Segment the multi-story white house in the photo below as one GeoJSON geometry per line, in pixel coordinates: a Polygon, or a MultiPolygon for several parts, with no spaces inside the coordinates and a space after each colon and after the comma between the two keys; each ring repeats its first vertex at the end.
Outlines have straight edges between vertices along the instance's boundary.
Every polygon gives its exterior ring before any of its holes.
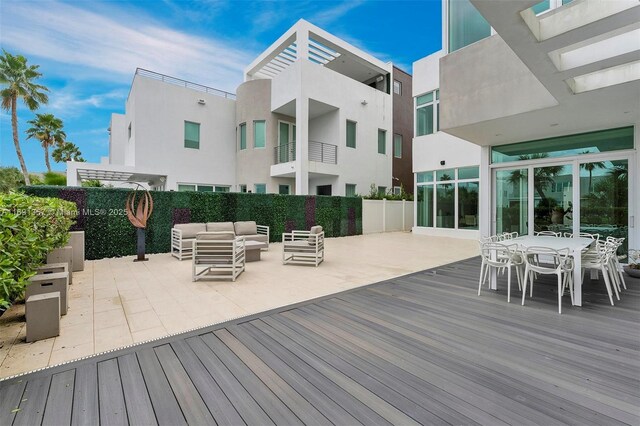
{"type": "Polygon", "coordinates": [[[415,63],[413,80],[416,109],[416,136],[414,140],[414,168],[418,198],[415,232],[428,232],[470,237],[508,231],[526,234],[547,229],[573,233],[588,232],[626,237],[630,248],[640,245],[640,157],[638,150],[640,143],[640,6],[637,1],[561,0],[502,2],[474,0],[443,0],[443,51],[415,63]],[[478,191],[476,211],[472,205],[472,191],[478,191]],[[474,214],[477,210],[477,231],[473,230],[474,214]]]}
{"type": "Polygon", "coordinates": [[[291,194],[349,195],[369,193],[371,184],[380,190],[392,189],[393,131],[392,64],[381,61],[304,20],[300,20],[244,70],[244,83],[239,86],[235,95],[143,70],[137,70],[126,105],[125,114],[113,114],[110,129],[110,152],[103,164],[68,163],[67,176],[68,184],[75,185],[82,179],[146,182],[155,189],[178,190],[263,192],[291,194]]]}

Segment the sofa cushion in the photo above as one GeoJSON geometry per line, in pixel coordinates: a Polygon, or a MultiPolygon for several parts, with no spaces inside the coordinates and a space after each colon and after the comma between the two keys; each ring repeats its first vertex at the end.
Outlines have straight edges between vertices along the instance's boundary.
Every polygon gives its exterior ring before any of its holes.
{"type": "Polygon", "coordinates": [[[206,231],[206,227],[204,223],[191,223],[187,224],[177,224],[173,227],[182,231],[182,239],[189,238],[194,238],[198,232],[202,232],[206,231]]]}
{"type": "Polygon", "coordinates": [[[235,234],[232,232],[227,232],[224,231],[220,232],[201,232],[196,235],[196,239],[201,240],[214,240],[216,241],[231,240],[235,239],[235,234]]]}
{"type": "Polygon", "coordinates": [[[235,232],[233,222],[208,222],[210,223],[206,223],[206,231],[209,232],[235,232]]]}
{"type": "Polygon", "coordinates": [[[322,226],[312,226],[310,230],[311,237],[310,235],[308,238],[308,243],[311,245],[315,245],[316,239],[313,235],[322,233],[323,229],[322,226]]]}
{"type": "Polygon", "coordinates": [[[268,244],[269,243],[268,238],[268,236],[263,234],[257,234],[253,235],[244,235],[246,241],[254,241],[266,243],[268,244]]]}
{"type": "Polygon", "coordinates": [[[246,221],[242,222],[234,222],[235,231],[236,235],[240,236],[253,235],[258,234],[257,230],[257,226],[255,221],[246,221]]]}

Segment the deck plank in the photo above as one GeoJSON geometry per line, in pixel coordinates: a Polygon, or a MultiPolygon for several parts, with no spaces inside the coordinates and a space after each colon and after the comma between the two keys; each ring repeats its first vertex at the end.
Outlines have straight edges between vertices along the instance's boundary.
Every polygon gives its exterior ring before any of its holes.
{"type": "Polygon", "coordinates": [[[123,391],[117,359],[114,358],[98,363],[98,380],[100,423],[108,425],[128,425],[127,411],[123,391]]]}
{"type": "Polygon", "coordinates": [[[117,358],[122,385],[129,423],[133,425],[155,425],[157,422],[153,408],[137,358],[135,354],[131,353],[117,358]]]}
{"type": "Polygon", "coordinates": [[[52,376],[48,399],[46,405],[42,425],[48,425],[55,426],[67,424],[71,423],[72,403],[74,391],[75,370],[69,370],[64,372],[58,373],[52,376]]]}
{"type": "Polygon", "coordinates": [[[27,382],[23,377],[6,382],[4,386],[0,390],[0,425],[11,425],[19,408],[27,382]]]}
{"type": "Polygon", "coordinates": [[[94,426],[99,424],[99,412],[98,381],[97,364],[93,363],[89,363],[78,366],[76,369],[74,387],[74,393],[71,424],[75,426],[80,426],[89,425],[94,426]]]}
{"type": "Polygon", "coordinates": [[[42,421],[50,386],[51,380],[51,376],[45,376],[28,381],[24,393],[20,402],[19,410],[16,415],[12,425],[19,426],[23,425],[28,426],[40,424],[42,421]]]}

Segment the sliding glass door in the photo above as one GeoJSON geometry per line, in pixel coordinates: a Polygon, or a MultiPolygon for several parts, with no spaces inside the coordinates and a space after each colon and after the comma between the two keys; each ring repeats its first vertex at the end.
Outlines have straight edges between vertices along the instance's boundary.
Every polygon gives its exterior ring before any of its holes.
{"type": "Polygon", "coordinates": [[[534,226],[534,232],[549,231],[568,233],[573,233],[573,169],[572,164],[556,164],[533,168],[534,226]]]}
{"type": "Polygon", "coordinates": [[[503,169],[495,171],[494,199],[495,213],[495,223],[496,233],[511,232],[517,232],[522,235],[528,234],[528,176],[529,172],[527,168],[520,169],[503,169]]]}

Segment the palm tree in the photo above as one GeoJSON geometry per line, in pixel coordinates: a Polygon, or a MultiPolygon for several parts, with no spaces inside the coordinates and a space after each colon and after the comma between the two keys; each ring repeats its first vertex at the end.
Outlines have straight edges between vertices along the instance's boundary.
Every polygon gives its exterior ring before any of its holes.
{"type": "MultiPolygon", "coordinates": [[[[534,167],[534,189],[542,200],[546,200],[547,198],[544,192],[547,189],[555,182],[555,177],[558,176],[563,170],[565,166],[556,166],[534,167]]],[[[513,185],[520,184],[521,180],[525,179],[525,175],[521,173],[521,170],[514,170],[509,177],[509,182],[513,185]]],[[[534,159],[541,159],[548,158],[548,153],[535,153],[537,154],[523,155],[519,156],[519,160],[524,161],[534,159]]]]}
{"type": "Polygon", "coordinates": [[[0,83],[3,87],[0,93],[2,98],[1,105],[2,109],[6,111],[11,111],[11,118],[14,144],[26,185],[30,185],[30,181],[28,171],[20,147],[18,133],[17,108],[17,103],[18,99],[22,99],[27,108],[32,111],[36,110],[40,105],[48,103],[47,88],[34,82],[43,75],[38,71],[39,65],[27,65],[27,59],[20,55],[15,56],[7,52],[3,48],[3,53],[0,57],[0,83]]]}
{"type": "MultiPolygon", "coordinates": [[[[588,163],[584,163],[579,166],[589,173],[589,177],[588,192],[591,193],[592,191],[592,174],[595,169],[605,169],[606,167],[605,163],[603,162],[592,162],[588,163]]],[[[590,151],[586,151],[582,153],[587,155],[590,151]]]]}
{"type": "Polygon", "coordinates": [[[49,159],[49,148],[55,145],[62,146],[66,138],[66,134],[63,129],[63,123],[61,119],[55,117],[53,114],[48,113],[46,114],[36,114],[36,118],[27,122],[33,126],[26,131],[27,139],[33,138],[39,140],[45,153],[45,163],[48,171],[51,172],[51,167],[49,159]]]}
{"type": "Polygon", "coordinates": [[[84,162],[85,161],[82,157],[82,155],[79,149],[76,145],[71,142],[65,142],[61,145],[60,145],[53,150],[52,154],[53,160],[59,163],[70,161],[84,162]]]}

